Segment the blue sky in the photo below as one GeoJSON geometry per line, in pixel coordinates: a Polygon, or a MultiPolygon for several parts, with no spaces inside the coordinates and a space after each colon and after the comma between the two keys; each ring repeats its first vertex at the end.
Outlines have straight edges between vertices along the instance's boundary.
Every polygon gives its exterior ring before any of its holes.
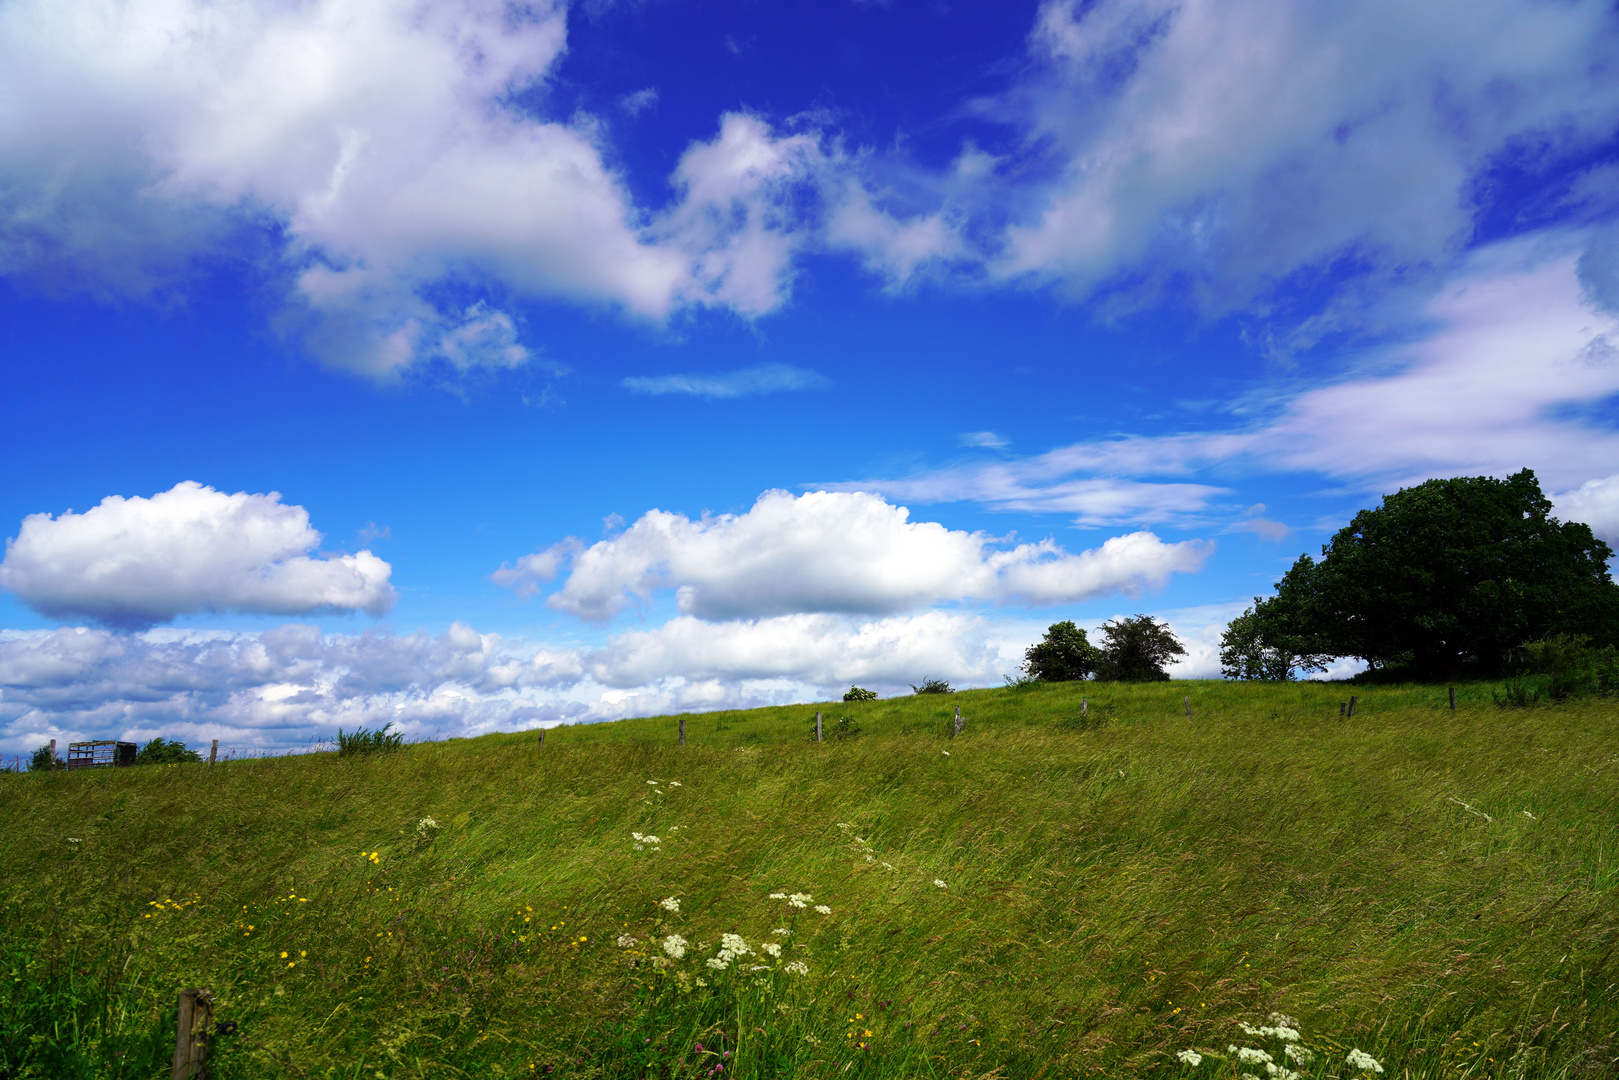
{"type": "Polygon", "coordinates": [[[7,436],[0,444],[0,752],[25,752],[49,737],[214,738],[242,752],[300,746],[349,726],[395,722],[420,738],[679,710],[826,698],[855,682],[892,694],[928,677],[996,685],[1048,623],[1151,611],[1170,620],[1191,650],[1178,676],[1209,677],[1222,624],[1363,505],[1424,477],[1536,471],[1561,512],[1619,541],[1619,16],[1599,2],[1265,3],[1253,0],[751,3],[310,0],[302,4],[0,2],[0,364],[7,436]]]}

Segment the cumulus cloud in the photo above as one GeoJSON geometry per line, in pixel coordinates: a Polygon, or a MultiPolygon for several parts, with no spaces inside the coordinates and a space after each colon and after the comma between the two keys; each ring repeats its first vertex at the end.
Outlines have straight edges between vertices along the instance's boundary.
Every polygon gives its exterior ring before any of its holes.
{"type": "Polygon", "coordinates": [[[366,550],[351,555],[311,557],[321,540],[303,507],[282,504],[280,494],[227,494],[188,480],[150,498],[110,496],[85,513],[28,515],[0,563],[0,585],[40,613],[55,619],[83,618],[118,628],[145,626],[204,611],[291,614],[362,611],[382,615],[394,602],[390,565],[366,550]]]}
{"type": "Polygon", "coordinates": [[[1606,0],[1579,0],[1550,7],[1530,0],[1452,0],[1416,5],[1384,0],[1352,5],[1258,0],[1044,0],[1030,40],[1036,67],[1018,95],[1027,108],[1029,144],[1049,147],[1055,172],[1036,218],[1012,223],[994,273],[1056,281],[1079,293],[1145,280],[1148,292],[1170,280],[1191,280],[1202,303],[1217,309],[1240,305],[1285,275],[1348,255],[1375,269],[1442,263],[1467,245],[1491,187],[1480,181],[1505,160],[1541,167],[1607,140],[1619,118],[1619,82],[1612,77],[1619,23],[1606,0]]]}
{"type": "MultiPolygon", "coordinates": [[[[413,363],[437,359],[458,367],[519,365],[530,356],[510,313],[482,304],[463,310],[442,307],[431,298],[445,281],[493,281],[510,293],[615,308],[636,318],[662,319],[684,305],[721,305],[751,316],[770,311],[787,295],[793,252],[825,240],[824,219],[863,191],[846,176],[848,157],[813,131],[779,134],[754,116],[726,115],[712,141],[694,140],[671,177],[675,198],[662,210],[637,206],[605,156],[605,128],[592,116],[549,116],[548,82],[567,45],[566,6],[561,0],[519,3],[502,0],[322,0],[292,5],[253,0],[223,6],[203,0],[107,0],[69,7],[43,0],[19,0],[0,8],[0,99],[35,103],[0,115],[0,272],[102,292],[140,293],[177,280],[196,256],[224,252],[249,232],[268,245],[287,282],[287,307],[278,320],[330,363],[385,379],[413,363]]],[[[837,241],[872,252],[893,245],[908,266],[923,255],[908,226],[872,208],[867,239],[837,241]]],[[[650,88],[623,99],[632,114],[654,104],[650,88]]]]}
{"type": "Polygon", "coordinates": [[[1170,544],[1145,531],[1112,538],[1099,548],[1072,555],[1050,540],[1004,548],[988,534],[947,529],[936,522],[909,522],[909,511],[868,492],[816,492],[798,496],[775,490],[762,495],[747,513],[697,519],[653,509],[618,536],[582,548],[577,541],[543,551],[497,573],[496,581],[520,591],[532,591],[559,571],[564,557],[572,562],[566,583],[546,601],[553,609],[599,622],[663,589],[675,589],[679,611],[707,620],[813,612],[893,613],[956,600],[1035,605],[1072,602],[1108,594],[1161,587],[1173,573],[1200,570],[1212,547],[1196,540],[1170,544]]]}
{"type": "Polygon", "coordinates": [[[828,379],[816,372],[784,363],[763,363],[732,371],[720,373],[693,373],[646,377],[631,377],[621,380],[620,385],[636,393],[651,395],[686,395],[716,399],[725,399],[787,391],[817,389],[829,385],[828,379]]]}
{"type": "Polygon", "coordinates": [[[1583,522],[1589,525],[1597,536],[1612,546],[1619,547],[1619,473],[1602,478],[1588,481],[1576,488],[1553,497],[1557,514],[1564,519],[1583,522]]]}

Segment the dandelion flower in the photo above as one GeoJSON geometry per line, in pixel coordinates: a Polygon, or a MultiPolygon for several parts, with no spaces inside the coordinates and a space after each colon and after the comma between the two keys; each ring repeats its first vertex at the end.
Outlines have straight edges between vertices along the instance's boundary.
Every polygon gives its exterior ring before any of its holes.
{"type": "Polygon", "coordinates": [[[675,897],[670,896],[659,901],[659,906],[665,910],[674,913],[679,913],[680,909],[680,901],[675,897]]]}
{"type": "Polygon", "coordinates": [[[1190,1049],[1184,1049],[1177,1052],[1176,1057],[1183,1063],[1195,1068],[1201,1063],[1202,1057],[1197,1051],[1190,1049]]]}
{"type": "Polygon", "coordinates": [[[933,879],[933,885],[941,889],[945,889],[948,888],[947,883],[940,879],[933,879]]]}
{"type": "Polygon", "coordinates": [[[672,959],[678,960],[683,958],[689,943],[681,935],[672,934],[665,937],[661,944],[662,951],[672,959]]]}
{"type": "Polygon", "coordinates": [[[808,974],[808,967],[802,961],[792,961],[785,965],[784,970],[795,975],[804,975],[808,974]]]}
{"type": "Polygon", "coordinates": [[[823,905],[815,905],[814,910],[818,913],[827,916],[831,914],[832,910],[829,906],[823,905]]]}
{"type": "Polygon", "coordinates": [[[1383,1067],[1373,1058],[1368,1054],[1354,1047],[1346,1057],[1346,1063],[1356,1069],[1373,1071],[1379,1074],[1383,1073],[1383,1067]]]}

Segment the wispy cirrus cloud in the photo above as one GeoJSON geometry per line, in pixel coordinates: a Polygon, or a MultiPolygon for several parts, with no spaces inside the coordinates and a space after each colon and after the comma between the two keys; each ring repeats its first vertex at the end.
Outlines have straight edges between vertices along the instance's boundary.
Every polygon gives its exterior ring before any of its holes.
{"type": "Polygon", "coordinates": [[[728,399],[774,393],[820,389],[830,385],[830,381],[817,372],[783,363],[763,363],[731,371],[715,373],[685,373],[660,376],[638,376],[621,379],[620,385],[634,393],[650,395],[681,395],[719,399],[728,399]]]}

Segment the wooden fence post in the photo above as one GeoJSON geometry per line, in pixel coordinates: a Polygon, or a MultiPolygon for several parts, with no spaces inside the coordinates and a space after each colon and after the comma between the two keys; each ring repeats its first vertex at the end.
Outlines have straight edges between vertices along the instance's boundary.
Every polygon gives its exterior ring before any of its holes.
{"type": "Polygon", "coordinates": [[[48,768],[52,771],[56,770],[57,754],[57,739],[51,739],[49,746],[49,764],[48,768]]]}
{"type": "Polygon", "coordinates": [[[678,745],[682,746],[686,746],[686,735],[685,731],[686,725],[686,718],[683,716],[678,719],[678,745]]]}
{"type": "Polygon", "coordinates": [[[819,743],[823,741],[823,722],[822,713],[818,711],[815,715],[815,741],[819,743]]]}
{"type": "Polygon", "coordinates": [[[1456,709],[1456,696],[1454,686],[1448,688],[1449,702],[1449,707],[1453,713],[1456,709]]]}
{"type": "Polygon", "coordinates": [[[1082,697],[1081,706],[1081,718],[1084,719],[1088,717],[1088,704],[1086,698],[1082,697]]]}
{"type": "Polygon", "coordinates": [[[195,988],[181,990],[178,1003],[177,1034],[171,1080],[203,1080],[205,1075],[209,1033],[212,1026],[213,997],[208,990],[195,988]]]}
{"type": "Polygon", "coordinates": [[[955,708],[954,726],[952,737],[959,736],[963,731],[965,722],[961,714],[960,706],[958,704],[955,708]]]}
{"type": "Polygon", "coordinates": [[[1340,702],[1340,719],[1344,719],[1346,715],[1347,703],[1340,702]]]}
{"type": "Polygon", "coordinates": [[[1358,696],[1352,695],[1348,703],[1347,712],[1348,717],[1353,717],[1358,699],[1358,696]]]}
{"type": "Polygon", "coordinates": [[[1189,702],[1189,696],[1183,696],[1183,702],[1185,709],[1185,714],[1187,719],[1191,719],[1192,715],[1189,702]]]}
{"type": "Polygon", "coordinates": [[[538,730],[538,746],[543,747],[545,735],[545,730],[543,727],[538,730]]]}
{"type": "Polygon", "coordinates": [[[213,739],[208,760],[208,767],[211,772],[216,762],[219,743],[219,739],[213,739]]]}

